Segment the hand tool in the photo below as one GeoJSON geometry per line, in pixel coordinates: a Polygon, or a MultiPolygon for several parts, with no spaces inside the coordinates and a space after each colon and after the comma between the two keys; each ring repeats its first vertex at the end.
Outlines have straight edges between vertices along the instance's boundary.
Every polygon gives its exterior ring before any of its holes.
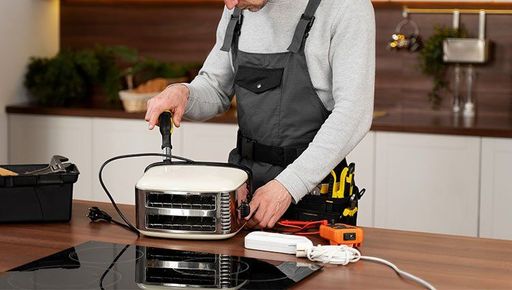
{"type": "Polygon", "coordinates": [[[62,163],[70,160],[66,157],[58,155],[54,155],[51,159],[49,164],[47,167],[40,169],[23,173],[25,175],[41,175],[55,173],[62,172],[66,172],[66,170],[70,165],[71,167],[71,163],[62,163]]]}
{"type": "Polygon", "coordinates": [[[171,161],[172,149],[171,136],[173,132],[173,125],[171,113],[168,111],[162,113],[159,117],[159,126],[160,132],[162,136],[162,142],[161,149],[163,150],[163,154],[167,155],[170,157],[164,159],[166,160],[164,161],[171,161]]]}
{"type": "Polygon", "coordinates": [[[355,168],[355,163],[350,163],[348,167],[344,167],[341,171],[339,181],[338,183],[336,179],[336,174],[334,170],[330,172],[334,179],[332,191],[332,198],[345,198],[345,192],[348,192],[349,196],[351,196],[353,192],[353,179],[355,168]]]}
{"type": "Polygon", "coordinates": [[[362,228],[345,224],[339,223],[332,223],[330,224],[324,224],[320,225],[320,236],[325,239],[329,240],[331,245],[346,245],[354,247],[361,247],[364,237],[362,228]]]}
{"type": "Polygon", "coordinates": [[[358,209],[358,200],[364,195],[365,191],[365,189],[363,188],[355,194],[351,194],[350,197],[350,206],[344,209],[342,214],[344,218],[345,217],[352,217],[357,213],[358,209]]]}

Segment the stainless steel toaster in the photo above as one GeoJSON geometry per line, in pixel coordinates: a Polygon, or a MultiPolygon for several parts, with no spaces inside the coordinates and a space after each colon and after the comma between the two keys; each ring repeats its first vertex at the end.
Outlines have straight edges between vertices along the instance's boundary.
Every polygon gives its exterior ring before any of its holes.
{"type": "Polygon", "coordinates": [[[243,262],[240,257],[236,257],[225,255],[163,249],[147,247],[137,247],[137,251],[141,253],[141,258],[136,261],[136,267],[135,278],[137,285],[140,289],[219,289],[232,290],[239,289],[248,283],[247,278],[248,264],[243,262]]]}
{"type": "Polygon", "coordinates": [[[143,176],[136,184],[136,227],[143,235],[155,237],[187,239],[225,239],[233,236],[245,225],[244,217],[248,214],[248,198],[250,198],[250,171],[239,166],[222,163],[190,162],[164,163],[150,165],[143,176]]]}

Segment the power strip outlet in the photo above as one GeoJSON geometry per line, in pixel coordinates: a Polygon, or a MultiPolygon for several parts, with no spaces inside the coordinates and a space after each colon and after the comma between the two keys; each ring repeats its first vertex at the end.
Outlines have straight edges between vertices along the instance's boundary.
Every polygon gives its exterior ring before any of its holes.
{"type": "Polygon", "coordinates": [[[289,254],[296,255],[297,244],[313,246],[313,243],[308,238],[301,236],[283,234],[259,231],[254,231],[245,236],[245,248],[249,249],[273,252],[289,254]]]}

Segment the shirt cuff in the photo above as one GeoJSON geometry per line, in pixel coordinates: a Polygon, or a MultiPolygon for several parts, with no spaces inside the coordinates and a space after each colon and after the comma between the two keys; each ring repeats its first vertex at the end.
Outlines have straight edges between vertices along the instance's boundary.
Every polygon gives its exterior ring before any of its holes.
{"type": "Polygon", "coordinates": [[[189,91],[189,95],[187,103],[184,114],[186,116],[189,112],[191,109],[195,100],[195,91],[194,86],[193,86],[189,83],[179,83],[187,87],[189,91]]]}
{"type": "Polygon", "coordinates": [[[290,168],[287,168],[281,172],[275,179],[283,185],[288,191],[292,197],[295,204],[297,204],[308,192],[307,187],[298,175],[293,172],[290,168]]]}

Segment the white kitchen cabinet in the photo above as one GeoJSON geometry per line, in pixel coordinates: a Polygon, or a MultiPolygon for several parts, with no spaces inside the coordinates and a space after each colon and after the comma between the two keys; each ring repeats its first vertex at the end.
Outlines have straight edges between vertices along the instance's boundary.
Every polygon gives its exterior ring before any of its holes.
{"type": "Polygon", "coordinates": [[[43,163],[47,164],[53,155],[60,155],[68,157],[72,163],[76,164],[80,172],[78,180],[74,186],[73,197],[76,199],[84,199],[88,200],[93,198],[92,191],[92,182],[93,178],[92,173],[91,153],[92,137],[92,118],[52,116],[46,116],[15,114],[8,114],[8,126],[9,164],[26,164],[43,163]]]}
{"type": "MultiPolygon", "coordinates": [[[[481,237],[512,238],[512,211],[508,210],[508,205],[512,203],[512,183],[507,181],[512,172],[512,139],[465,137],[442,135],[379,132],[370,132],[347,157],[348,161],[356,163],[356,183],[367,190],[360,204],[358,225],[408,230],[477,236],[479,225],[481,237]]],[[[100,185],[98,179],[99,168],[104,161],[116,155],[145,152],[161,152],[161,137],[158,130],[149,131],[144,120],[26,115],[22,114],[9,114],[9,163],[47,163],[51,156],[57,154],[66,156],[77,165],[81,173],[74,190],[74,199],[108,201],[100,185]]],[[[230,150],[236,146],[237,124],[183,122],[181,128],[174,129],[173,140],[173,154],[200,161],[215,161],[226,162],[230,150]]],[[[120,203],[134,204],[134,187],[146,166],[161,158],[138,158],[127,160],[117,161],[105,169],[104,180],[116,200],[120,203]]]]}
{"type": "Polygon", "coordinates": [[[480,212],[480,237],[507,239],[512,239],[512,212],[511,208],[512,202],[512,139],[498,138],[482,138],[482,158],[480,212]]]}
{"type": "Polygon", "coordinates": [[[375,192],[374,188],[375,152],[375,132],[369,132],[364,138],[352,151],[347,157],[347,162],[353,162],[356,164],[355,179],[357,185],[360,189],[365,187],[366,191],[359,203],[359,210],[357,224],[363,226],[374,226],[373,211],[375,192]]]}
{"type": "Polygon", "coordinates": [[[421,134],[376,132],[376,143],[375,227],[471,236],[478,236],[478,219],[480,152],[480,138],[455,136],[421,134]]]}
{"type": "MultiPolygon", "coordinates": [[[[152,130],[148,130],[147,123],[143,120],[136,120],[101,118],[93,118],[92,125],[93,130],[92,155],[92,172],[93,178],[92,182],[93,194],[92,199],[99,201],[109,201],[99,182],[98,176],[101,165],[110,158],[120,155],[138,153],[161,153],[161,136],[158,128],[152,130]]],[[[154,162],[161,161],[162,157],[140,157],[114,161],[105,167],[103,174],[104,181],[117,203],[135,204],[135,185],[143,174],[145,167],[154,162]]],[[[173,154],[178,154],[181,146],[181,130],[176,129],[172,136],[172,142],[175,148],[173,154]]]]}
{"type": "Polygon", "coordinates": [[[185,122],[182,123],[183,131],[183,142],[182,153],[184,157],[197,161],[206,161],[227,162],[229,153],[232,149],[236,147],[236,142],[238,126],[234,124],[204,123],[185,122]]]}

